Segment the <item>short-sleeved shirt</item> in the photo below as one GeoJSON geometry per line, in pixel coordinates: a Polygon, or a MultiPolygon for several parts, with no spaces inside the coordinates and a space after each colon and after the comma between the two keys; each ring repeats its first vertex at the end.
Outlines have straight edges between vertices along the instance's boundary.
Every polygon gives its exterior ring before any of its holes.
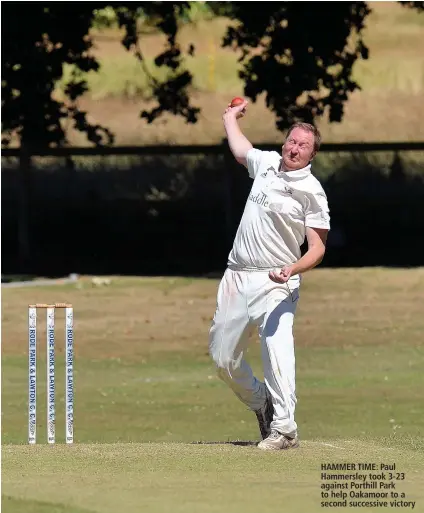
{"type": "Polygon", "coordinates": [[[294,171],[279,171],[282,156],[276,152],[261,151],[253,148],[247,152],[247,166],[250,177],[254,180],[235,238],[233,246],[228,258],[228,265],[233,268],[246,270],[271,269],[294,263],[301,257],[301,246],[305,240],[306,227],[330,229],[330,218],[327,197],[319,181],[312,175],[310,166],[294,171]]]}

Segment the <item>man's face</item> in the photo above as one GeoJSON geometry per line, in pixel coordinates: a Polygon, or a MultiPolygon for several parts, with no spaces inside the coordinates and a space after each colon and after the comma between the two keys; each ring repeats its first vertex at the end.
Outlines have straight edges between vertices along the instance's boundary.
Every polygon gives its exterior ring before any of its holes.
{"type": "Polygon", "coordinates": [[[314,149],[314,136],[312,133],[301,128],[295,128],[289,135],[282,148],[282,154],[284,167],[288,170],[294,170],[301,169],[307,166],[315,154],[314,149]]]}

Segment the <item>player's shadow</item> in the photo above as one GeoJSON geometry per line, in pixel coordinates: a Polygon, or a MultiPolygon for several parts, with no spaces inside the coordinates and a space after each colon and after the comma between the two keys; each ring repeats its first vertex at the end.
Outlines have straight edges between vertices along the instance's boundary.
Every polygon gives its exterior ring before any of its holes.
{"type": "Polygon", "coordinates": [[[259,442],[255,441],[241,441],[235,440],[237,441],[200,441],[192,442],[192,444],[197,445],[225,445],[246,446],[257,446],[259,442]]]}

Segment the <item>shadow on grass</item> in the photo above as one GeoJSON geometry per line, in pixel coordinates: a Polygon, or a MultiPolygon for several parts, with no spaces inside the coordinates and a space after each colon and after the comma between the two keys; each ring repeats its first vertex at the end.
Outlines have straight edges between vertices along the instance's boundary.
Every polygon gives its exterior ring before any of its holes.
{"type": "Polygon", "coordinates": [[[201,441],[191,442],[191,444],[198,445],[226,445],[245,446],[257,446],[259,442],[255,441],[241,441],[235,440],[237,441],[201,441]]]}

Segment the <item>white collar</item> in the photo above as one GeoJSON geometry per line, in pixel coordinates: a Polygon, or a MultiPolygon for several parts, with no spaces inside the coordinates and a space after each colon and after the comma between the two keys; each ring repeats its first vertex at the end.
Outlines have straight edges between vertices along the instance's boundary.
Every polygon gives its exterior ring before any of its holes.
{"type": "Polygon", "coordinates": [[[295,179],[293,180],[305,178],[311,174],[311,164],[309,164],[305,167],[297,170],[287,171],[282,171],[278,172],[278,176],[283,176],[288,179],[295,179]]]}

